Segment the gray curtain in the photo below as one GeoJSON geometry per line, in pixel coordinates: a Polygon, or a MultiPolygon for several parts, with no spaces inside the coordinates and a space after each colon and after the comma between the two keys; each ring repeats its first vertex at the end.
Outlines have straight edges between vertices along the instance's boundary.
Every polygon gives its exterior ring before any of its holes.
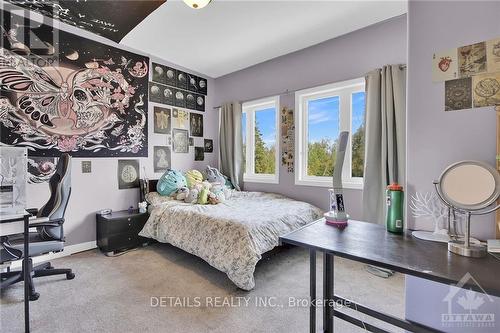
{"type": "Polygon", "coordinates": [[[386,207],[385,192],[386,186],[394,182],[405,185],[406,115],[406,66],[398,65],[389,65],[369,72],[366,76],[366,121],[365,144],[364,184],[363,193],[363,219],[367,221],[381,224],[385,224],[385,211],[386,207]]]}
{"type": "Polygon", "coordinates": [[[220,134],[219,138],[220,154],[220,171],[225,175],[229,177],[234,187],[238,190],[243,190],[243,145],[241,124],[242,118],[242,111],[241,104],[236,102],[231,103],[226,103],[221,106],[220,113],[220,134]]]}

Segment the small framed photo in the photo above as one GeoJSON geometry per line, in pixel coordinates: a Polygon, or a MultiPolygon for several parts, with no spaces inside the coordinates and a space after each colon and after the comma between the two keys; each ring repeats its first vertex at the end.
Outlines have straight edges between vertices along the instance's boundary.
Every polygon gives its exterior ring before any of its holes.
{"type": "Polygon", "coordinates": [[[177,71],[176,87],[182,89],[187,90],[188,86],[188,80],[187,73],[181,71],[177,71]]]}
{"type": "Polygon", "coordinates": [[[119,189],[139,188],[139,160],[118,160],[118,168],[117,172],[119,189]]]}
{"type": "Polygon", "coordinates": [[[162,93],[163,91],[161,85],[153,82],[149,82],[149,99],[151,102],[162,103],[163,103],[162,93]]]}
{"type": "Polygon", "coordinates": [[[196,110],[196,98],[194,93],[189,92],[187,93],[186,94],[186,108],[193,110],[196,110]]]}
{"type": "Polygon", "coordinates": [[[152,67],[153,81],[159,83],[166,84],[166,67],[164,66],[153,62],[152,65],[152,67]]]}
{"type": "Polygon", "coordinates": [[[199,95],[196,95],[196,110],[199,111],[205,111],[205,96],[201,95],[197,94],[199,95]]]}
{"type": "Polygon", "coordinates": [[[201,114],[194,113],[190,113],[190,132],[191,136],[196,137],[203,137],[203,115],[201,114]]]}
{"type": "Polygon", "coordinates": [[[170,67],[166,67],[166,79],[165,77],[166,82],[164,82],[168,85],[176,87],[177,73],[176,69],[170,67]]]}
{"type": "Polygon", "coordinates": [[[192,92],[198,92],[199,89],[198,84],[198,80],[199,80],[197,76],[191,74],[187,74],[188,84],[188,85],[187,89],[192,92]]]}
{"type": "Polygon", "coordinates": [[[172,105],[173,107],[174,103],[174,90],[176,89],[166,86],[162,86],[162,96],[161,96],[163,104],[172,105]]]}
{"type": "Polygon", "coordinates": [[[186,107],[185,92],[181,90],[176,89],[175,92],[174,98],[174,102],[175,106],[179,107],[184,108],[186,107]]]}
{"type": "Polygon", "coordinates": [[[179,129],[173,129],[172,133],[173,139],[173,151],[176,153],[188,153],[189,151],[189,139],[188,132],[187,130],[179,129]]]}
{"type": "Polygon", "coordinates": [[[170,147],[164,146],[154,146],[154,153],[153,164],[154,172],[156,173],[163,172],[170,168],[171,168],[171,152],[170,147]]]}
{"type": "Polygon", "coordinates": [[[204,139],[204,152],[209,153],[213,153],[213,140],[211,139],[204,139]]]}
{"type": "Polygon", "coordinates": [[[199,93],[204,94],[202,95],[207,95],[207,80],[203,78],[199,77],[198,76],[198,81],[199,93]]]}
{"type": "Polygon", "coordinates": [[[194,138],[193,137],[189,137],[189,146],[194,146],[194,138]]]}
{"type": "Polygon", "coordinates": [[[194,160],[197,161],[204,161],[204,147],[195,147],[195,156],[194,160]]]}
{"type": "Polygon", "coordinates": [[[155,106],[154,109],[154,133],[163,134],[170,134],[171,130],[171,109],[168,108],[164,108],[155,106]]]}

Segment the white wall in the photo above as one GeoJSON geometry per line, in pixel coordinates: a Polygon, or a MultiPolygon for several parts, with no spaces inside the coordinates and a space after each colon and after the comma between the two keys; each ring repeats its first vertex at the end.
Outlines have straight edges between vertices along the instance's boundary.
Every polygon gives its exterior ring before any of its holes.
{"type": "MultiPolygon", "coordinates": [[[[92,241],[96,239],[95,224],[95,212],[108,207],[114,210],[126,209],[130,206],[136,207],[139,200],[139,189],[128,189],[118,190],[117,166],[119,158],[73,158],[72,169],[72,194],[67,209],[64,227],[66,238],[66,245],[70,245],[92,241]],[[81,173],[81,163],[84,159],[92,161],[92,172],[88,174],[81,173]]],[[[218,142],[218,113],[213,108],[214,80],[204,75],[151,56],[140,51],[125,47],[93,34],[61,23],[62,30],[109,45],[150,57],[151,61],[171,66],[207,78],[208,88],[208,95],[206,99],[206,110],[204,114],[204,138],[214,139],[214,153],[205,153],[205,161],[194,161],[194,148],[190,147],[189,154],[176,154],[172,152],[172,167],[179,170],[198,169],[204,169],[207,164],[217,166],[218,142]]],[[[139,158],[142,172],[142,165],[146,166],[147,175],[149,179],[159,178],[162,173],[153,173],[153,145],[167,145],[167,135],[153,133],[153,105],[166,106],[149,102],[148,111],[148,158],[139,158]]],[[[48,200],[49,192],[47,183],[41,184],[29,184],[27,189],[28,195],[28,207],[40,207],[48,200]]],[[[159,35],[156,42],[167,43],[167,35],[159,35]]],[[[203,146],[203,138],[195,138],[195,146],[203,146]]],[[[41,22],[41,18],[38,14],[30,18],[41,22]]],[[[134,159],[134,157],[124,157],[120,159],[134,159]]],[[[51,22],[45,18],[44,22],[51,22]]]]}

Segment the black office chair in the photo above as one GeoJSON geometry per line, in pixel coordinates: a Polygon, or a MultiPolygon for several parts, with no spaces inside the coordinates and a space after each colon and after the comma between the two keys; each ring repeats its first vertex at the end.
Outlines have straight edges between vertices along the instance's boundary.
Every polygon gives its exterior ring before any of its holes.
{"type": "MultiPolygon", "coordinates": [[[[51,194],[49,200],[40,210],[36,209],[26,210],[37,218],[30,219],[30,228],[36,229],[36,232],[29,232],[29,256],[32,257],[38,256],[52,252],[58,252],[63,251],[65,240],[63,230],[64,216],[71,192],[71,157],[67,154],[62,154],[58,161],[54,175],[50,178],[49,183],[51,194]]],[[[23,234],[19,234],[2,237],[1,243],[2,247],[0,251],[0,263],[5,263],[24,258],[23,245],[24,239],[23,234]]],[[[68,280],[73,279],[75,276],[71,269],[54,269],[49,262],[33,267],[30,259],[29,261],[31,274],[28,282],[30,289],[30,300],[37,300],[39,296],[34,287],[33,278],[62,274],[66,274],[68,280]]],[[[22,271],[10,271],[8,268],[7,272],[1,273],[1,289],[5,288],[17,282],[23,281],[23,276],[22,271]]]]}

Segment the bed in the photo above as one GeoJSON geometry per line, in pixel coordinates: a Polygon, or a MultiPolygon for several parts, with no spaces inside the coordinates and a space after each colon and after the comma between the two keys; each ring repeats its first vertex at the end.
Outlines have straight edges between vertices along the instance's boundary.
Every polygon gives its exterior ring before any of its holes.
{"type": "Polygon", "coordinates": [[[147,198],[150,205],[150,216],[139,236],[151,238],[163,243],[168,243],[205,260],[208,264],[225,273],[236,286],[244,290],[254,289],[255,283],[253,276],[257,262],[261,259],[263,254],[278,246],[278,237],[316,220],[322,216],[322,211],[318,208],[307,203],[293,200],[277,194],[257,192],[240,192],[234,191],[230,199],[217,205],[197,205],[185,203],[161,196],[155,192],[147,193],[147,198]]]}

